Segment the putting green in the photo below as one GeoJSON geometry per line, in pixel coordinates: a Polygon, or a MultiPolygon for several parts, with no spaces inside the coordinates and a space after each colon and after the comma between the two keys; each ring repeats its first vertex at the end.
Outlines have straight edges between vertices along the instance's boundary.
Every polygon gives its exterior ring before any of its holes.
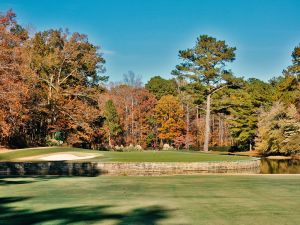
{"type": "Polygon", "coordinates": [[[245,160],[249,160],[249,157],[240,156],[224,155],[209,152],[209,153],[194,152],[172,151],[155,151],[133,152],[120,152],[98,151],[74,148],[67,148],[58,147],[54,148],[31,149],[13,150],[9,152],[0,154],[0,161],[38,161],[41,155],[48,155],[60,153],[64,153],[81,154],[86,153],[87,155],[91,154],[95,154],[97,156],[94,158],[86,159],[85,161],[101,162],[105,161],[120,162],[200,162],[223,161],[230,161],[245,160]]]}

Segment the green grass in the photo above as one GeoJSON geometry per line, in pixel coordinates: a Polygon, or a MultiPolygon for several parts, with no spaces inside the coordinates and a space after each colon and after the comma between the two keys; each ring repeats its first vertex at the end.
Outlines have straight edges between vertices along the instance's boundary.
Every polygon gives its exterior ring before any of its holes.
{"type": "Polygon", "coordinates": [[[198,162],[221,161],[226,161],[245,160],[249,159],[248,157],[238,156],[224,155],[212,153],[191,152],[175,151],[155,151],[133,152],[116,152],[100,151],[96,151],[74,148],[68,148],[56,147],[58,148],[38,149],[33,149],[13,150],[10,152],[0,154],[0,161],[14,161],[20,158],[36,156],[46,154],[62,152],[82,152],[100,154],[95,158],[87,160],[90,161],[104,161],[127,162],[198,162]]]}
{"type": "Polygon", "coordinates": [[[131,224],[203,224],[208,225],[213,224],[248,225],[300,224],[300,176],[294,175],[285,176],[275,175],[235,176],[213,175],[198,176],[146,177],[52,177],[20,178],[0,178],[0,224],[48,224],[52,225],[61,224],[116,224],[120,225],[131,224]]]}
{"type": "Polygon", "coordinates": [[[103,160],[123,162],[193,162],[216,161],[224,161],[243,160],[250,158],[237,156],[222,155],[209,153],[191,152],[187,152],[165,151],[146,151],[144,152],[105,152],[104,155],[105,158],[103,160]]]}

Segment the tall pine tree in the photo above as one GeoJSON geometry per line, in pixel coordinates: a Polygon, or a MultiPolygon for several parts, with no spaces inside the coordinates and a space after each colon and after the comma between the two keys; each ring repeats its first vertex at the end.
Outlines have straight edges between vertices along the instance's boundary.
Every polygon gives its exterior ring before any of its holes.
{"type": "Polygon", "coordinates": [[[208,147],[210,135],[210,125],[211,103],[211,99],[212,95],[225,87],[232,85],[233,77],[225,68],[226,62],[232,62],[235,58],[235,47],[229,47],[224,41],[220,41],[215,38],[211,37],[207,35],[203,35],[197,38],[196,45],[192,48],[187,49],[179,51],[179,56],[183,61],[181,64],[176,66],[176,70],[172,71],[172,74],[180,78],[182,77],[186,77],[196,82],[204,84],[206,88],[205,94],[206,98],[206,115],[205,126],[204,151],[208,151],[208,147]]]}

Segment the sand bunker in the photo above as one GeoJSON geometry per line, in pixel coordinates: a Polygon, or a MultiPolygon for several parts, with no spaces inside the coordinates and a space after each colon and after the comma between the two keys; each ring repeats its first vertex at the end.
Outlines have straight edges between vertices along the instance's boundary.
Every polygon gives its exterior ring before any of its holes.
{"type": "Polygon", "coordinates": [[[51,155],[38,158],[39,160],[50,161],[57,161],[74,160],[78,160],[94,158],[96,156],[94,155],[82,156],[78,156],[71,154],[55,154],[51,155]]]}
{"type": "Polygon", "coordinates": [[[81,153],[61,152],[63,153],[54,153],[41,155],[37,156],[23,158],[17,159],[20,161],[62,161],[77,160],[81,160],[94,158],[99,156],[102,154],[83,153],[79,152],[81,153]]]}

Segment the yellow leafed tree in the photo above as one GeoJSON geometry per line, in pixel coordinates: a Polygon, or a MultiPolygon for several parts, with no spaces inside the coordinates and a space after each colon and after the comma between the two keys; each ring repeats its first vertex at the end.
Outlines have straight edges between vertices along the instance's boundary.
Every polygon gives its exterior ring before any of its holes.
{"type": "Polygon", "coordinates": [[[154,118],[156,122],[157,126],[157,130],[158,136],[163,142],[169,142],[173,140],[173,139],[182,135],[185,129],[184,112],[183,108],[178,99],[178,98],[175,97],[171,95],[167,95],[165,96],[164,96],[158,101],[154,111],[154,118]]]}

